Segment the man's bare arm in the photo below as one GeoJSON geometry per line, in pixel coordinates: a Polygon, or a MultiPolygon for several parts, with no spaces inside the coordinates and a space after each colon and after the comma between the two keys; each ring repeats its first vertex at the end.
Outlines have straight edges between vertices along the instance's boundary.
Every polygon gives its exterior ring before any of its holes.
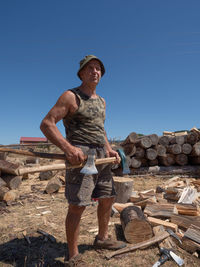
{"type": "Polygon", "coordinates": [[[61,95],[57,102],[44,118],[41,123],[40,128],[43,133],[47,138],[49,140],[54,144],[57,146],[65,153],[66,157],[71,164],[78,164],[84,161],[85,157],[81,149],[78,148],[71,145],[63,136],[57,127],[56,124],[66,116],[75,111],[78,107],[76,101],[76,99],[73,93],[69,91],[67,91],[62,95],[61,95]]]}

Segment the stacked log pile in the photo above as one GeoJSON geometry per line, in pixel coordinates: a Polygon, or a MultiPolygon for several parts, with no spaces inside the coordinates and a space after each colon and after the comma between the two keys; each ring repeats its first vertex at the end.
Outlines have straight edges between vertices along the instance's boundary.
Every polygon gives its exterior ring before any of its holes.
{"type": "Polygon", "coordinates": [[[121,144],[122,147],[126,155],[129,160],[129,167],[135,169],[142,167],[153,166],[178,166],[195,165],[200,164],[200,132],[197,128],[192,128],[189,132],[175,133],[165,133],[161,136],[154,134],[143,136],[139,136],[134,132],[130,133],[127,137],[121,144]]]}
{"type": "Polygon", "coordinates": [[[179,245],[183,249],[191,253],[199,251],[200,247],[200,189],[200,183],[198,179],[192,178],[188,178],[182,179],[178,176],[168,180],[163,187],[159,187],[145,191],[133,191],[129,199],[126,203],[121,203],[115,202],[113,205],[113,211],[112,216],[120,217],[122,227],[125,239],[130,243],[136,244],[142,241],[150,240],[157,229],[154,228],[159,226],[159,232],[161,227],[166,230],[168,228],[172,229],[183,243],[178,242],[173,243],[174,239],[170,241],[170,247],[179,245]]]}

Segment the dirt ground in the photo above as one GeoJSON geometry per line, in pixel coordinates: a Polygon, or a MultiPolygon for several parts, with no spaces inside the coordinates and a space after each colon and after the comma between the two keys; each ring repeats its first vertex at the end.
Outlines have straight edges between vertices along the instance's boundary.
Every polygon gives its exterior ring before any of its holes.
{"type": "MultiPolygon", "coordinates": [[[[63,266],[63,259],[67,254],[67,248],[64,224],[68,205],[64,196],[64,187],[57,193],[50,195],[44,193],[44,191],[47,181],[40,181],[37,174],[31,174],[28,179],[23,180],[20,190],[20,198],[14,203],[8,206],[0,202],[0,266],[15,266],[19,267],[26,266],[30,267],[49,266],[63,266]],[[45,236],[38,232],[39,229],[47,232],[56,239],[45,238],[45,236]],[[25,236],[29,237],[26,240],[25,236]]],[[[159,258],[159,250],[157,245],[152,246],[143,250],[139,250],[117,256],[109,260],[105,260],[105,255],[110,251],[97,251],[93,249],[92,244],[97,232],[97,222],[96,211],[98,202],[94,202],[94,205],[86,208],[81,223],[79,245],[79,249],[83,257],[89,266],[97,267],[102,266],[122,267],[129,266],[152,266],[159,258]]],[[[146,176],[134,177],[130,176],[134,181],[134,190],[144,190],[154,188],[158,185],[161,185],[169,178],[157,176],[146,176]]],[[[181,249],[175,252],[185,261],[185,266],[200,266],[200,259],[192,255],[181,249]]],[[[119,236],[120,220],[118,217],[111,217],[109,230],[111,235],[115,238],[123,240],[123,236],[119,236]]],[[[172,261],[168,261],[163,266],[178,266],[172,261]]]]}

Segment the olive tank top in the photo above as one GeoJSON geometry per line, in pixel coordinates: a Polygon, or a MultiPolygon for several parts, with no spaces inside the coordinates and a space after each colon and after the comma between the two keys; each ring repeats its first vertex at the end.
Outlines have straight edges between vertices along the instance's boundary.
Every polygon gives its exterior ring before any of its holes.
{"type": "Polygon", "coordinates": [[[98,145],[104,145],[105,143],[104,120],[105,122],[105,106],[103,98],[99,96],[96,98],[91,98],[82,92],[78,88],[74,88],[74,89],[69,90],[74,93],[79,100],[79,106],[76,112],[63,118],[63,123],[65,127],[66,135],[67,140],[71,143],[89,144],[98,145]]]}

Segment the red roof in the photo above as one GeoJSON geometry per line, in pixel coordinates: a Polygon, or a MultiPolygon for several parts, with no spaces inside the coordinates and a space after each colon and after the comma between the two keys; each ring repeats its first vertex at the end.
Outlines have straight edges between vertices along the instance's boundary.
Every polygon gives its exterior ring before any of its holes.
{"type": "Polygon", "coordinates": [[[47,138],[37,137],[21,137],[20,140],[20,142],[25,142],[23,141],[28,142],[47,142],[47,138]]]}

